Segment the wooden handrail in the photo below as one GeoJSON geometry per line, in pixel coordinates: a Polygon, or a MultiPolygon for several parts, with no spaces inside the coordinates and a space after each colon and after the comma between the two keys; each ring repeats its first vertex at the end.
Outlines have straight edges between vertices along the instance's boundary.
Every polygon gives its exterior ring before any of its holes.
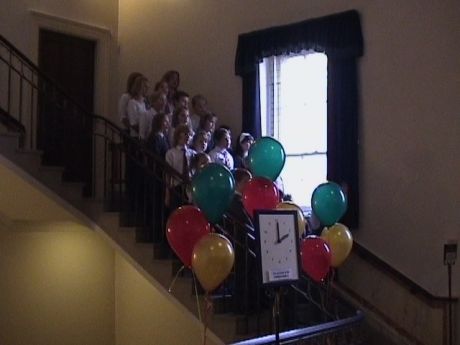
{"type": "Polygon", "coordinates": [[[424,300],[426,302],[430,304],[435,303],[447,303],[451,301],[457,302],[459,298],[454,298],[450,299],[444,296],[436,296],[398,270],[376,255],[362,245],[355,241],[353,244],[353,252],[361,258],[381,271],[391,276],[395,280],[399,282],[403,285],[413,294],[424,300]]]}
{"type": "Polygon", "coordinates": [[[0,106],[0,123],[1,123],[6,126],[9,130],[12,130],[17,132],[23,135],[25,134],[25,128],[22,123],[13,117],[0,106]]]}
{"type": "MultiPolygon", "coordinates": [[[[362,321],[364,317],[363,313],[361,311],[357,311],[356,315],[339,320],[299,329],[282,332],[279,335],[279,337],[281,344],[287,344],[292,343],[295,341],[305,340],[311,338],[329,334],[335,332],[348,329],[362,321]]],[[[234,343],[231,345],[263,345],[274,344],[275,340],[275,335],[273,334],[234,343]]]]}

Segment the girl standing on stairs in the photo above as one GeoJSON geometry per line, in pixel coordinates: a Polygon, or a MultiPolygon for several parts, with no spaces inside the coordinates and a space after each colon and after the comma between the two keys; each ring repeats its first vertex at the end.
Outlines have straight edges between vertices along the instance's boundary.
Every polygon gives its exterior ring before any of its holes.
{"type": "MultiPolygon", "coordinates": [[[[191,124],[189,115],[189,111],[187,108],[183,107],[180,107],[176,108],[172,116],[172,122],[171,120],[172,127],[170,131],[169,132],[169,138],[171,147],[175,146],[174,142],[175,134],[175,128],[176,128],[180,125],[185,125],[189,127],[191,130],[191,124]]],[[[193,132],[191,132],[191,135],[193,135],[193,132]]]]}
{"type": "MultiPolygon", "coordinates": [[[[164,174],[164,167],[153,159],[149,164],[154,172],[154,175],[147,179],[146,186],[146,225],[150,232],[148,237],[152,239],[155,244],[161,242],[163,225],[167,215],[164,207],[165,191],[163,178],[164,174]]],[[[169,122],[169,116],[164,113],[159,113],[154,116],[152,123],[152,131],[146,142],[147,147],[162,160],[164,160],[166,153],[169,149],[168,132],[170,127],[169,122]]]]}
{"type": "Polygon", "coordinates": [[[140,118],[146,114],[145,96],[148,90],[148,81],[146,77],[142,76],[136,77],[130,90],[131,99],[129,101],[127,107],[127,111],[129,123],[129,134],[132,139],[127,141],[126,174],[126,183],[128,195],[130,222],[137,224],[142,224],[144,215],[144,199],[143,195],[144,191],[144,178],[139,166],[136,161],[140,159],[139,154],[133,142],[139,140],[139,126],[140,118]]]}
{"type": "MultiPolygon", "coordinates": [[[[184,124],[179,124],[174,131],[173,147],[167,151],[165,159],[167,164],[175,170],[182,176],[183,182],[188,183],[190,180],[190,171],[192,157],[195,155],[195,151],[188,147],[190,141],[192,136],[192,131],[188,125],[184,124]]],[[[172,176],[167,176],[166,183],[167,188],[166,190],[165,203],[171,211],[182,205],[187,198],[184,185],[181,180],[172,176]]]]}
{"type": "Polygon", "coordinates": [[[139,126],[140,118],[145,115],[147,111],[145,103],[145,98],[147,94],[148,90],[148,79],[143,76],[138,76],[134,81],[132,87],[130,91],[131,98],[128,103],[127,107],[127,111],[130,129],[130,136],[139,138],[139,126]]]}
{"type": "Polygon", "coordinates": [[[168,101],[166,107],[165,112],[171,114],[174,110],[174,98],[180,84],[180,75],[178,71],[174,70],[170,70],[165,73],[161,79],[160,83],[162,82],[166,82],[168,86],[168,90],[167,99],[168,101]]]}
{"type": "Polygon", "coordinates": [[[127,107],[128,103],[131,98],[130,91],[136,78],[142,76],[142,74],[138,72],[132,72],[128,77],[127,81],[127,85],[126,92],[121,95],[118,105],[118,112],[120,120],[123,126],[128,130],[129,130],[129,123],[127,111],[127,107]]]}

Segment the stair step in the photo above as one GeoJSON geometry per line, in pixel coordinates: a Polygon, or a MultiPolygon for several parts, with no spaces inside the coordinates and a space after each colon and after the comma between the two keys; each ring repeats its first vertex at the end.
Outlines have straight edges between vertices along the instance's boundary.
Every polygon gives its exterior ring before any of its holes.
{"type": "Polygon", "coordinates": [[[62,180],[62,173],[64,168],[60,167],[56,167],[40,166],[37,171],[29,171],[35,178],[51,189],[57,192],[57,190],[61,184],[62,180]]]}
{"type": "Polygon", "coordinates": [[[0,153],[6,157],[18,166],[29,172],[30,170],[34,171],[34,170],[38,169],[40,162],[32,158],[28,155],[18,154],[19,148],[19,142],[20,138],[19,134],[15,133],[2,133],[0,136],[0,153]]]}
{"type": "Polygon", "coordinates": [[[35,149],[31,149],[19,148],[15,151],[19,154],[34,155],[39,156],[41,157],[45,153],[41,150],[35,149]]]}
{"type": "Polygon", "coordinates": [[[72,196],[71,197],[71,198],[67,200],[71,201],[75,200],[79,200],[82,198],[83,190],[85,183],[79,182],[62,182],[61,184],[63,189],[66,191],[66,195],[72,196]]]}
{"type": "Polygon", "coordinates": [[[1,132],[0,130],[0,135],[1,137],[10,138],[21,138],[22,135],[20,133],[8,131],[2,130],[1,132]]]}
{"type": "Polygon", "coordinates": [[[163,243],[153,243],[153,256],[155,260],[161,260],[170,259],[172,255],[171,249],[169,248],[167,244],[163,243]]]}
{"type": "Polygon", "coordinates": [[[30,171],[26,168],[30,165],[31,169],[35,169],[40,166],[41,166],[41,163],[43,152],[39,150],[25,149],[16,149],[15,152],[15,162],[22,161],[26,162],[26,164],[24,165],[19,164],[22,168],[23,166],[26,171],[30,171]]]}

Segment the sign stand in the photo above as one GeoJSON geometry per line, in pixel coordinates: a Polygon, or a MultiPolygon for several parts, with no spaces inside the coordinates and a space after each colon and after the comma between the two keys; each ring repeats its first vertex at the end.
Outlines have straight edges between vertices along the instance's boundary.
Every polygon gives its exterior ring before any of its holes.
{"type": "Polygon", "coordinates": [[[279,336],[280,330],[280,320],[279,316],[280,312],[280,288],[279,286],[275,288],[275,295],[273,307],[273,313],[275,328],[275,344],[278,345],[280,344],[280,340],[279,336]]]}

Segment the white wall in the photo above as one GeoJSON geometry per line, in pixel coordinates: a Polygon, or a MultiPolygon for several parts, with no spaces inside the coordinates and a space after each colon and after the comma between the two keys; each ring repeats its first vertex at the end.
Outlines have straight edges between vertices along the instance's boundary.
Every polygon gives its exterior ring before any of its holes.
{"type": "MultiPolygon", "coordinates": [[[[363,62],[362,75],[363,118],[362,127],[362,143],[363,229],[358,236],[360,240],[381,256],[435,294],[447,295],[447,271],[442,262],[443,245],[448,238],[460,239],[460,181],[458,174],[460,163],[456,156],[460,143],[460,119],[458,115],[460,83],[458,77],[460,70],[458,62],[460,58],[458,20],[460,16],[460,3],[455,1],[414,1],[411,6],[406,6],[389,11],[386,6],[377,7],[373,17],[376,28],[383,27],[373,37],[369,37],[366,41],[368,51],[363,62]],[[385,13],[385,18],[380,17],[379,13],[385,13]]],[[[460,270],[457,264],[455,268],[454,292],[460,295],[460,270]]]]}
{"type": "MultiPolygon", "coordinates": [[[[189,344],[200,344],[202,340],[203,326],[191,319],[191,314],[177,302],[171,302],[171,298],[165,298],[164,294],[143,276],[121,255],[117,254],[115,260],[116,279],[115,283],[116,299],[116,345],[134,344],[138,345],[189,344]]],[[[213,336],[208,336],[206,343],[210,345],[222,344],[213,336]]]]}
{"type": "Polygon", "coordinates": [[[63,1],[57,0],[19,0],[17,1],[5,1],[0,12],[0,33],[36,64],[38,59],[38,42],[39,28],[45,28],[97,41],[96,52],[95,89],[95,111],[101,115],[111,117],[116,109],[116,105],[110,101],[116,94],[117,68],[117,53],[116,38],[118,34],[118,0],[80,0],[63,1]]]}
{"type": "Polygon", "coordinates": [[[7,345],[31,344],[38,345],[60,344],[65,345],[111,345],[115,342],[114,319],[115,308],[114,289],[114,252],[95,232],[83,231],[83,227],[67,222],[60,225],[56,223],[51,224],[41,223],[25,225],[14,224],[5,229],[0,229],[0,306],[0,343],[7,345]]]}
{"type": "MultiPolygon", "coordinates": [[[[460,187],[458,150],[460,146],[460,99],[459,95],[460,87],[460,32],[458,24],[460,17],[460,1],[454,0],[366,1],[315,0],[311,1],[242,0],[220,1],[210,0],[182,1],[160,0],[153,2],[146,0],[133,1],[120,0],[119,42],[120,46],[120,69],[119,92],[123,89],[127,75],[134,70],[145,73],[154,83],[167,69],[177,69],[181,72],[182,88],[193,94],[200,92],[208,97],[212,108],[219,114],[221,123],[230,124],[238,133],[241,123],[241,81],[234,74],[234,60],[238,34],[356,8],[361,13],[366,52],[360,63],[361,131],[360,173],[361,177],[361,227],[355,234],[356,239],[382,258],[436,295],[447,295],[446,270],[442,263],[443,242],[451,238],[460,238],[460,187]]],[[[455,265],[454,292],[460,294],[460,265],[455,265]]]]}
{"type": "MultiPolygon", "coordinates": [[[[111,247],[104,238],[90,229],[72,222],[55,222],[5,221],[4,216],[0,221],[0,274],[0,344],[11,345],[31,344],[36,345],[108,345],[121,344],[152,345],[200,343],[202,338],[203,326],[178,302],[168,298],[140,273],[118,252],[111,247]]],[[[222,343],[210,334],[206,342],[210,345],[222,343]]]]}

